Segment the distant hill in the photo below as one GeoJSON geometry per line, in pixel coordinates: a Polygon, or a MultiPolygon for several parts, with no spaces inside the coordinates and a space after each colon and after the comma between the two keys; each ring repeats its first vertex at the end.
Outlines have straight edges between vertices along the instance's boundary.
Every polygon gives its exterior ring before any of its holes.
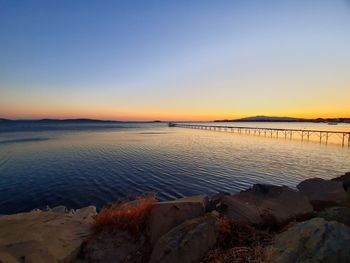
{"type": "Polygon", "coordinates": [[[2,118],[0,118],[0,122],[27,122],[46,123],[118,123],[122,121],[101,120],[91,119],[30,119],[18,119],[14,120],[2,118]]]}
{"type": "Polygon", "coordinates": [[[35,123],[88,123],[86,124],[91,123],[89,124],[96,123],[136,123],[143,122],[148,123],[159,122],[163,122],[159,120],[151,121],[124,121],[106,120],[90,119],[86,118],[70,119],[30,119],[32,120],[26,119],[25,120],[21,119],[12,120],[10,119],[0,118],[0,122],[12,122],[17,123],[15,122],[24,123],[30,123],[28,122],[35,123]]]}
{"type": "Polygon", "coordinates": [[[3,118],[0,118],[0,122],[8,122],[13,121],[8,119],[3,118]]]}
{"type": "Polygon", "coordinates": [[[300,118],[284,117],[277,117],[265,116],[261,115],[263,116],[258,116],[242,118],[238,119],[226,120],[215,120],[215,122],[293,122],[308,121],[305,119],[300,118]]]}
{"type": "Polygon", "coordinates": [[[326,122],[346,123],[350,123],[350,118],[326,118],[306,119],[302,118],[284,117],[277,117],[265,116],[261,115],[263,116],[245,117],[247,118],[234,119],[216,120],[213,122],[316,122],[323,123],[321,122],[328,123],[326,122]]]}
{"type": "Polygon", "coordinates": [[[43,122],[63,122],[67,123],[71,122],[78,123],[118,123],[122,121],[103,120],[93,119],[82,118],[78,118],[80,119],[44,119],[38,120],[36,121],[43,122]]]}

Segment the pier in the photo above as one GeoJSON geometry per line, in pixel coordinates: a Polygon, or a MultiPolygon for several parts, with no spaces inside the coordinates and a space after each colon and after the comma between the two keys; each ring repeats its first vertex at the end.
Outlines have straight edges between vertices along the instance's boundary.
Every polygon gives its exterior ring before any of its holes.
{"type": "Polygon", "coordinates": [[[350,132],[334,131],[309,130],[301,129],[294,129],[272,128],[251,127],[231,126],[207,125],[195,124],[173,123],[169,123],[169,127],[178,127],[195,129],[215,131],[228,132],[232,133],[241,134],[260,136],[268,137],[273,138],[282,138],[291,140],[294,139],[299,139],[302,141],[317,141],[321,144],[328,144],[330,137],[337,138],[338,143],[344,146],[350,147],[350,132]],[[312,136],[317,138],[317,140],[312,140],[312,136]]]}

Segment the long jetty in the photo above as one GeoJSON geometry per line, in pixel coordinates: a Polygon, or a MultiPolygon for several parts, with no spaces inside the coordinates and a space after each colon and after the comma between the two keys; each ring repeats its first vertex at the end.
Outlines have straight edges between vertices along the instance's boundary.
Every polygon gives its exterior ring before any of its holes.
{"type": "Polygon", "coordinates": [[[312,136],[316,136],[320,144],[327,144],[331,136],[338,138],[341,145],[350,147],[350,132],[334,131],[313,130],[297,129],[270,128],[252,127],[232,126],[210,125],[195,124],[175,123],[169,123],[169,127],[178,127],[195,129],[217,131],[230,132],[232,133],[243,134],[261,136],[273,138],[282,138],[291,140],[297,138],[301,139],[301,141],[310,141],[312,136]]]}

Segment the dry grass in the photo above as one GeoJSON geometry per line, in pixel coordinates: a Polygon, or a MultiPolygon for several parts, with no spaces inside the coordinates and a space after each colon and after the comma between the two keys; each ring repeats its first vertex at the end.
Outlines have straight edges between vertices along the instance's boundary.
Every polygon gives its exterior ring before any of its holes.
{"type": "Polygon", "coordinates": [[[203,262],[208,263],[260,263],[265,261],[267,255],[265,247],[271,244],[272,234],[268,231],[259,229],[247,224],[238,224],[233,221],[223,217],[219,222],[219,233],[217,247],[209,252],[203,261],[203,262]]]}
{"type": "Polygon", "coordinates": [[[232,247],[251,246],[266,245],[270,244],[272,237],[272,233],[266,230],[259,229],[251,225],[247,224],[239,224],[233,221],[226,218],[222,218],[219,222],[219,231],[218,244],[222,247],[232,247]]]}
{"type": "Polygon", "coordinates": [[[126,231],[134,235],[138,235],[144,231],[147,225],[147,221],[152,207],[156,200],[155,195],[150,195],[137,198],[134,201],[117,203],[107,208],[102,209],[95,218],[95,221],[93,227],[94,233],[99,232],[107,228],[114,228],[120,230],[126,231]]]}
{"type": "Polygon", "coordinates": [[[228,249],[216,249],[209,252],[204,262],[217,263],[261,263],[265,262],[266,255],[265,248],[261,246],[255,247],[235,247],[228,249]]]}

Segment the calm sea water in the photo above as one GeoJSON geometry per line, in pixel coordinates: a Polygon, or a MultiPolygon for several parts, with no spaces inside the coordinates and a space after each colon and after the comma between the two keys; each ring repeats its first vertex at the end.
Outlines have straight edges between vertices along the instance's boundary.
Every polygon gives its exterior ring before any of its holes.
{"type": "MultiPolygon", "coordinates": [[[[312,177],[331,178],[350,170],[350,148],[334,144],[322,145],[312,142],[307,143],[296,140],[272,139],[263,137],[179,128],[170,128],[161,123],[125,124],[33,124],[18,125],[0,124],[0,214],[12,213],[50,206],[65,205],[71,208],[77,208],[89,205],[95,205],[99,208],[122,197],[149,192],[155,192],[161,200],[197,194],[214,194],[220,191],[234,193],[246,188],[255,183],[268,183],[295,187],[301,180],[312,177]]],[[[322,124],[296,123],[234,123],[235,126],[285,127],[296,128],[350,131],[350,124],[333,126],[322,124]]]]}

